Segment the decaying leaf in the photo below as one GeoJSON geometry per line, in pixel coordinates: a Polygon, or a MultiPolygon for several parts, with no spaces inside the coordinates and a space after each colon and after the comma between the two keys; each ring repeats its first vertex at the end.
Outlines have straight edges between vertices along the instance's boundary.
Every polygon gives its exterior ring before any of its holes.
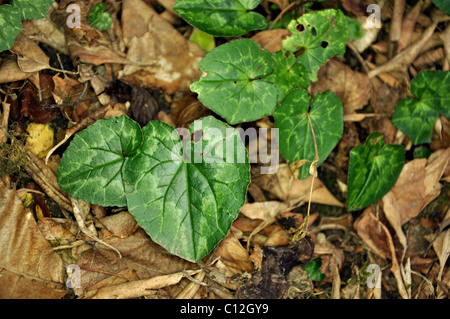
{"type": "Polygon", "coordinates": [[[406,237],[403,232],[402,225],[418,215],[432,200],[439,196],[442,186],[439,182],[446,168],[450,158],[450,147],[446,150],[440,150],[430,156],[430,160],[424,159],[416,159],[406,164],[405,165],[396,183],[389,193],[384,196],[382,200],[385,214],[390,223],[395,230],[398,237],[404,248],[406,249],[407,245],[406,237]]]}
{"type": "Polygon", "coordinates": [[[0,254],[0,298],[7,298],[60,298],[67,294],[65,286],[65,268],[63,262],[58,253],[54,251],[48,241],[42,236],[37,227],[33,216],[30,212],[26,212],[20,200],[14,190],[9,190],[0,182],[0,244],[2,248],[0,254]]]}

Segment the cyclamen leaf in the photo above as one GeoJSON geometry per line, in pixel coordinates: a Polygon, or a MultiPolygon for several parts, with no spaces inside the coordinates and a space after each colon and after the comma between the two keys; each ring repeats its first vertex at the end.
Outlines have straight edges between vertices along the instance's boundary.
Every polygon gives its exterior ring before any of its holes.
{"type": "MultiPolygon", "coordinates": [[[[315,157],[315,150],[314,141],[307,116],[308,111],[311,120],[317,144],[319,159],[318,166],[325,160],[341,138],[343,133],[343,106],[341,101],[334,93],[329,90],[325,92],[317,94],[313,99],[310,111],[309,109],[311,97],[308,92],[302,89],[297,89],[293,91],[282,101],[281,106],[277,108],[274,114],[276,128],[279,128],[279,143],[280,151],[284,158],[290,163],[300,160],[304,160],[313,161],[315,157]]],[[[308,177],[310,165],[304,165],[299,168],[299,180],[308,177]]]]}
{"type": "Polygon", "coordinates": [[[302,15],[299,19],[293,20],[289,23],[288,28],[292,35],[283,40],[283,48],[292,52],[302,52],[298,59],[307,69],[311,81],[317,81],[317,74],[319,67],[325,63],[330,58],[336,55],[341,56],[345,53],[347,38],[348,40],[348,29],[346,17],[341,11],[333,9],[330,9],[302,15]]]}
{"type": "Polygon", "coordinates": [[[239,39],[227,43],[218,47],[206,55],[199,64],[203,74],[199,81],[192,84],[190,88],[194,92],[198,93],[198,98],[207,107],[225,119],[228,123],[233,124],[257,120],[267,115],[272,114],[276,106],[278,92],[275,85],[264,78],[274,71],[273,61],[270,53],[260,48],[259,44],[250,39],[239,39]]]}
{"type": "Polygon", "coordinates": [[[75,198],[79,198],[94,204],[106,206],[126,206],[126,201],[122,176],[122,169],[127,158],[135,152],[142,143],[142,134],[139,124],[125,116],[115,118],[102,119],[77,134],[64,154],[58,167],[58,182],[61,187],[75,198]]]}
{"type": "Polygon", "coordinates": [[[11,5],[5,4],[0,6],[0,52],[11,49],[14,44],[16,38],[22,30],[22,24],[21,15],[17,8],[11,5]]]}
{"type": "Polygon", "coordinates": [[[13,0],[12,3],[20,12],[23,20],[34,19],[40,19],[45,17],[50,6],[55,0],[13,0]]]}
{"type": "Polygon", "coordinates": [[[431,0],[435,5],[448,15],[450,15],[450,2],[447,0],[431,0]]]}
{"type": "Polygon", "coordinates": [[[143,129],[144,143],[136,155],[125,164],[124,179],[129,188],[127,194],[128,208],[139,224],[150,236],[155,241],[172,253],[191,261],[198,261],[211,251],[227,233],[244,202],[250,179],[250,167],[247,153],[237,130],[210,116],[197,121],[189,128],[189,134],[196,136],[193,141],[183,142],[187,154],[191,155],[189,161],[184,158],[180,139],[176,131],[170,126],[161,122],[152,121],[143,129]],[[242,154],[241,162],[226,162],[227,155],[235,152],[242,154]]]}
{"type": "Polygon", "coordinates": [[[265,29],[267,25],[265,18],[260,14],[250,11],[257,7],[262,0],[178,0],[173,7],[174,11],[178,13],[182,18],[195,27],[214,36],[230,37],[243,35],[252,30],[265,29]]]}
{"type": "Polygon", "coordinates": [[[411,93],[417,98],[406,98],[399,102],[394,111],[394,115],[392,121],[395,126],[409,137],[414,144],[419,144],[431,142],[431,133],[435,122],[440,113],[450,119],[450,71],[435,71],[423,70],[411,82],[411,93]]]}
{"type": "Polygon", "coordinates": [[[105,3],[100,2],[93,6],[89,14],[89,25],[101,31],[105,31],[106,30],[110,27],[113,22],[113,21],[109,13],[105,11],[107,7],[105,3]]]}
{"type": "Polygon", "coordinates": [[[275,65],[275,71],[265,79],[275,84],[278,89],[279,94],[278,97],[278,102],[281,102],[290,91],[296,88],[309,88],[309,79],[305,67],[295,58],[294,54],[288,51],[282,50],[271,54],[275,65]]]}
{"type": "Polygon", "coordinates": [[[379,200],[393,187],[399,176],[404,164],[405,156],[404,148],[399,145],[393,145],[389,144],[384,146],[384,137],[378,132],[373,132],[367,139],[365,145],[359,145],[350,152],[350,160],[348,178],[348,185],[347,206],[349,210],[360,210],[379,200]]]}

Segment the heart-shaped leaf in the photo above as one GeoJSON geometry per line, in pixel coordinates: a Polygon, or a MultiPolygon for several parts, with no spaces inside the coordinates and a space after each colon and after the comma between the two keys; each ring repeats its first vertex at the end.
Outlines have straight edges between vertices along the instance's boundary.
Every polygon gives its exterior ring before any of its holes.
{"type": "Polygon", "coordinates": [[[13,45],[17,36],[18,36],[22,29],[22,24],[21,15],[17,8],[11,5],[5,4],[0,6],[0,52],[5,50],[9,50],[13,45]]]}
{"type": "Polygon", "coordinates": [[[116,118],[102,119],[76,135],[68,148],[63,155],[58,168],[58,182],[61,187],[75,198],[79,198],[94,204],[106,206],[126,206],[126,201],[122,179],[122,171],[126,158],[135,152],[142,143],[142,134],[139,124],[124,116],[116,118]]]}
{"type": "Polygon", "coordinates": [[[419,144],[431,142],[430,136],[435,122],[440,113],[450,119],[450,71],[436,71],[422,70],[411,82],[411,93],[417,98],[406,98],[399,102],[394,111],[393,124],[410,138],[414,144],[419,144]]]}
{"type": "Polygon", "coordinates": [[[89,25],[101,31],[104,31],[108,29],[111,25],[113,21],[109,13],[105,11],[107,7],[105,3],[101,2],[93,6],[89,14],[89,25]]]}
{"type": "Polygon", "coordinates": [[[39,19],[45,17],[50,6],[55,0],[13,0],[12,3],[20,12],[23,20],[32,19],[39,19]]]}
{"type": "Polygon", "coordinates": [[[449,0],[431,0],[435,5],[448,15],[450,15],[450,2],[447,1],[449,0]]]}
{"type": "Polygon", "coordinates": [[[164,247],[170,252],[189,260],[197,261],[209,253],[227,233],[244,202],[248,185],[250,181],[250,167],[247,153],[237,130],[212,117],[207,117],[192,123],[188,134],[184,134],[183,147],[177,132],[170,126],[161,122],[152,121],[143,129],[144,143],[136,154],[126,162],[124,170],[124,180],[129,189],[127,193],[128,208],[141,227],[145,229],[152,239],[164,247]],[[236,154],[241,154],[240,160],[233,160],[236,154]],[[192,134],[193,140],[186,142],[192,134]]]}
{"type": "Polygon", "coordinates": [[[348,178],[348,183],[347,206],[349,210],[360,210],[379,200],[393,187],[399,176],[404,164],[405,156],[404,148],[399,145],[393,145],[389,144],[384,146],[384,137],[378,132],[373,132],[367,139],[365,145],[359,145],[350,152],[350,158],[348,178]]]}
{"type": "Polygon", "coordinates": [[[195,27],[214,36],[229,37],[243,35],[249,31],[267,28],[267,23],[264,16],[252,11],[258,6],[261,0],[229,0],[225,1],[221,0],[178,0],[173,7],[174,11],[178,13],[182,18],[195,27]]]}
{"type": "Polygon", "coordinates": [[[324,64],[328,59],[336,55],[342,56],[345,52],[348,35],[348,29],[346,17],[341,11],[333,9],[329,9],[312,13],[304,14],[297,20],[293,20],[289,23],[288,28],[292,35],[283,40],[283,48],[289,51],[302,53],[298,59],[305,67],[309,73],[310,80],[317,81],[317,72],[320,66],[324,64]]]}
{"type": "Polygon", "coordinates": [[[203,72],[201,79],[191,85],[191,91],[198,93],[198,98],[207,107],[225,119],[228,123],[233,124],[257,120],[272,113],[276,107],[278,91],[275,85],[263,78],[274,71],[273,61],[270,53],[263,49],[254,41],[250,39],[239,39],[227,43],[218,47],[206,55],[198,65],[203,72]]]}
{"type": "Polygon", "coordinates": [[[296,88],[308,88],[310,81],[305,67],[297,60],[292,52],[283,50],[272,53],[272,57],[274,62],[275,68],[274,72],[270,75],[266,77],[267,80],[275,84],[278,89],[278,102],[282,101],[290,91],[296,88]]]}
{"type": "MultiPolygon", "coordinates": [[[[286,96],[279,107],[275,111],[274,115],[276,127],[279,128],[279,145],[281,153],[285,159],[291,163],[300,160],[304,160],[313,161],[316,155],[315,151],[314,140],[308,120],[307,113],[309,113],[317,145],[319,159],[318,166],[325,160],[341,138],[343,133],[343,106],[341,101],[334,93],[329,90],[322,93],[316,94],[311,103],[311,98],[308,92],[302,89],[296,89],[286,96]]],[[[299,168],[299,179],[308,178],[310,165],[304,165],[299,168]]]]}

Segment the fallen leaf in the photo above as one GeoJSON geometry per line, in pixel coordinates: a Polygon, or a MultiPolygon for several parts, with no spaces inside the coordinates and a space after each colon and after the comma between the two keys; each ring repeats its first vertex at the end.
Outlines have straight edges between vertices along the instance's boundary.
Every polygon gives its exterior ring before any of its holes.
{"type": "Polygon", "coordinates": [[[27,133],[28,133],[26,145],[28,149],[40,158],[44,158],[51,149],[52,149],[54,140],[54,133],[52,129],[48,123],[44,124],[30,123],[27,127],[27,133]]]}
{"type": "Polygon", "coordinates": [[[320,68],[318,76],[319,80],[311,85],[313,94],[324,92],[329,89],[334,93],[342,100],[344,108],[344,114],[351,114],[367,105],[372,93],[371,83],[367,75],[353,70],[344,64],[336,60],[331,60],[320,68]]]}
{"type": "Polygon", "coordinates": [[[444,150],[440,150],[430,155],[430,159],[415,159],[405,164],[395,185],[382,199],[385,215],[391,225],[394,229],[401,243],[406,250],[407,247],[407,241],[402,229],[402,225],[418,215],[431,201],[439,196],[442,186],[439,182],[446,168],[450,158],[450,148],[444,150]]]}
{"type": "Polygon", "coordinates": [[[42,70],[51,68],[49,62],[50,64],[50,59],[42,50],[36,42],[30,39],[22,34],[19,34],[15,41],[11,51],[17,55],[17,63],[21,71],[28,73],[37,72],[42,70]]]}
{"type": "Polygon", "coordinates": [[[33,75],[34,73],[23,72],[19,67],[16,59],[4,59],[0,65],[0,84],[5,83],[20,81],[27,79],[33,75]]]}
{"type": "MultiPolygon", "coordinates": [[[[260,174],[258,168],[255,169],[252,174],[252,182],[264,190],[272,194],[290,206],[300,205],[304,203],[308,202],[312,177],[310,176],[303,180],[295,179],[288,164],[280,164],[278,171],[274,174],[260,174]]],[[[345,205],[337,200],[318,178],[315,178],[311,202],[321,204],[342,207],[345,205]]]]}
{"type": "Polygon", "coordinates": [[[123,39],[127,47],[127,59],[134,62],[134,65],[126,65],[118,76],[123,79],[127,76],[131,76],[146,85],[165,89],[169,95],[178,90],[189,91],[189,85],[201,76],[198,64],[206,53],[198,45],[186,39],[170,24],[166,21],[150,6],[143,1],[135,0],[125,0],[123,3],[122,20],[123,39]]]}
{"type": "Polygon", "coordinates": [[[54,251],[46,239],[42,236],[37,227],[33,215],[26,212],[20,200],[14,190],[9,190],[0,182],[0,244],[2,248],[0,254],[0,298],[7,299],[61,298],[68,293],[65,287],[65,268],[63,262],[58,253],[54,251]]]}
{"type": "Polygon", "coordinates": [[[253,40],[260,44],[261,48],[268,50],[270,52],[276,52],[282,50],[282,40],[292,34],[288,29],[275,29],[273,30],[267,30],[259,32],[252,37],[253,40]]]}

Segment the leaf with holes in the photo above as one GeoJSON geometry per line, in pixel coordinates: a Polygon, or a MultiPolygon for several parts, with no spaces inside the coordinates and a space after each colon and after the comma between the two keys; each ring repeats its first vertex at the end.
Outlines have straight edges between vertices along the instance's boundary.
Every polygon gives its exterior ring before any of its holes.
{"type": "Polygon", "coordinates": [[[292,35],[283,40],[283,49],[300,54],[298,58],[299,62],[303,64],[307,70],[311,81],[317,81],[317,72],[320,66],[324,64],[328,59],[336,55],[341,56],[345,53],[347,38],[348,40],[348,29],[346,17],[341,11],[333,9],[329,9],[312,13],[304,14],[297,20],[293,20],[289,23],[288,28],[292,35]]]}
{"type": "Polygon", "coordinates": [[[384,142],[384,137],[378,132],[373,132],[367,139],[365,145],[359,145],[350,152],[350,157],[348,181],[347,206],[349,210],[360,210],[379,200],[393,187],[399,176],[404,164],[405,158],[405,154],[403,146],[390,144],[383,146],[384,142]]]}
{"type": "Polygon", "coordinates": [[[0,52],[5,50],[9,50],[14,44],[16,38],[22,30],[22,24],[21,15],[17,8],[11,5],[5,4],[0,6],[0,52]]]}
{"type": "Polygon", "coordinates": [[[12,3],[20,12],[23,20],[34,19],[40,19],[45,17],[50,6],[55,0],[13,0],[12,3]]]}
{"type": "Polygon", "coordinates": [[[395,108],[392,122],[395,126],[409,137],[414,144],[430,143],[432,130],[437,118],[441,114],[450,119],[450,71],[438,71],[422,70],[411,82],[411,93],[416,97],[403,99],[395,108]]]}
{"type": "Polygon", "coordinates": [[[182,18],[195,27],[214,36],[230,37],[243,35],[249,31],[254,30],[265,29],[267,25],[266,19],[262,15],[252,11],[261,3],[261,0],[229,0],[225,1],[221,0],[178,0],[173,7],[174,11],[178,13],[182,18]]]}
{"type": "Polygon", "coordinates": [[[155,241],[172,253],[192,261],[198,261],[213,249],[220,240],[224,238],[245,201],[246,194],[250,179],[250,168],[247,152],[237,131],[211,116],[194,122],[181,142],[177,132],[170,126],[161,122],[152,121],[143,129],[144,143],[137,153],[126,164],[124,170],[124,181],[128,187],[127,194],[128,208],[139,224],[150,236],[155,241]],[[236,160],[232,160],[235,154],[241,155],[236,160]],[[188,140],[191,134],[194,140],[188,140]]]}
{"type": "MultiPolygon", "coordinates": [[[[330,90],[316,95],[310,104],[311,98],[308,92],[302,89],[296,89],[289,94],[275,111],[274,115],[276,128],[279,128],[279,143],[280,151],[284,158],[290,163],[300,160],[304,160],[313,161],[315,157],[315,151],[314,140],[309,123],[307,115],[309,113],[317,145],[319,159],[318,166],[325,160],[341,138],[343,133],[343,106],[341,100],[330,90]]],[[[303,165],[299,170],[299,179],[308,178],[310,165],[303,165]]]]}
{"type": "Polygon", "coordinates": [[[203,73],[201,79],[191,85],[191,91],[198,93],[198,98],[207,107],[225,119],[228,123],[233,124],[257,120],[267,115],[272,114],[276,106],[278,93],[276,85],[268,81],[265,77],[274,71],[272,56],[268,51],[264,50],[254,41],[250,39],[239,39],[227,43],[216,48],[205,56],[199,65],[203,73]]]}
{"type": "Polygon", "coordinates": [[[279,94],[278,97],[278,102],[281,102],[290,91],[296,88],[309,88],[309,79],[305,67],[297,60],[292,52],[282,50],[271,54],[275,65],[275,71],[270,75],[266,77],[266,80],[275,84],[278,89],[279,94]]]}
{"type": "Polygon", "coordinates": [[[58,168],[58,182],[61,187],[75,198],[79,198],[94,204],[106,206],[126,206],[126,201],[122,179],[122,169],[128,157],[137,151],[142,142],[142,134],[139,124],[124,116],[116,118],[101,119],[76,135],[68,148],[63,155],[58,168]]]}

